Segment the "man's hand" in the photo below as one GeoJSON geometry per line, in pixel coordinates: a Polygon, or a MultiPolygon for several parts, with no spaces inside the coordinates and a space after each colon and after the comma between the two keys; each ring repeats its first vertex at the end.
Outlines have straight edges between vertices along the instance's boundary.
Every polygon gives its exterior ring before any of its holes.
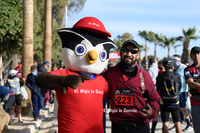
{"type": "Polygon", "coordinates": [[[21,78],[23,82],[25,82],[25,78],[21,78]]]}
{"type": "Polygon", "coordinates": [[[144,109],[141,111],[140,110],[140,114],[143,118],[147,118],[151,116],[152,114],[152,108],[151,107],[147,102],[148,110],[144,109]]]}

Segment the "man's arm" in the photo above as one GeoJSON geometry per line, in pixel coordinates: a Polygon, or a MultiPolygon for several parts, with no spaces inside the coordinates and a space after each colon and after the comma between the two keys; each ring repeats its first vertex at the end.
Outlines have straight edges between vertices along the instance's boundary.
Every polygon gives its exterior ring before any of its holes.
{"type": "Polygon", "coordinates": [[[147,117],[148,115],[149,120],[150,119],[154,118],[156,114],[159,107],[159,103],[160,97],[156,90],[152,80],[148,80],[148,79],[152,78],[150,76],[146,76],[147,79],[146,78],[147,84],[144,86],[146,86],[147,94],[147,98],[150,108],[151,109],[147,111],[149,111],[147,117]]]}
{"type": "Polygon", "coordinates": [[[30,84],[30,78],[28,74],[26,81],[26,86],[31,90],[32,90],[32,86],[30,84]]]}
{"type": "Polygon", "coordinates": [[[184,70],[184,74],[187,85],[188,83],[189,88],[196,89],[200,89],[200,83],[194,81],[193,78],[193,77],[188,67],[187,66],[184,70]]]}
{"type": "Polygon", "coordinates": [[[176,75],[175,83],[176,82],[178,82],[179,85],[178,90],[180,91],[182,87],[182,83],[181,78],[179,75],[176,75]]]}
{"type": "Polygon", "coordinates": [[[189,87],[195,89],[200,89],[200,83],[194,82],[195,81],[191,78],[189,79],[187,79],[186,82],[187,82],[189,87]]]}

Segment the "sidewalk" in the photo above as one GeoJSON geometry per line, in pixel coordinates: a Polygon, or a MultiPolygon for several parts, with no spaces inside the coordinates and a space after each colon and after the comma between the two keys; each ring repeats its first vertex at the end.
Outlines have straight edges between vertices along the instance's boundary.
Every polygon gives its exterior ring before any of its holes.
{"type": "MultiPolygon", "coordinates": [[[[49,110],[40,111],[40,116],[44,116],[45,118],[41,119],[43,120],[33,121],[33,117],[31,112],[27,115],[22,117],[24,121],[25,122],[20,124],[18,123],[17,122],[17,118],[15,119],[16,123],[13,125],[9,125],[8,127],[9,131],[5,133],[55,133],[55,131],[58,132],[57,122],[57,118],[53,116],[53,106],[49,108],[49,110]]],[[[106,133],[111,133],[111,124],[108,113],[106,115],[106,133]]],[[[162,122],[159,114],[159,118],[155,133],[162,133],[162,122]]],[[[173,126],[172,118],[170,116],[170,121],[169,128],[173,126]]],[[[182,122],[184,123],[181,123],[182,129],[186,127],[186,122],[182,122]]],[[[187,133],[194,133],[193,129],[192,131],[184,132],[187,133]]],[[[170,133],[175,133],[175,130],[171,131],[168,132],[170,133]]],[[[152,121],[151,123],[150,121],[150,129],[151,127],[152,121]]]]}
{"type": "Polygon", "coordinates": [[[50,109],[48,110],[41,110],[40,113],[40,118],[42,118],[37,120],[39,121],[34,121],[34,119],[31,112],[27,115],[22,117],[23,121],[23,123],[18,123],[17,120],[18,120],[16,116],[15,119],[15,123],[13,125],[9,125],[8,128],[8,132],[5,133],[40,133],[54,133],[58,130],[57,127],[57,117],[56,119],[53,115],[53,106],[48,108],[50,109]]]}
{"type": "MultiPolygon", "coordinates": [[[[111,133],[111,121],[110,123],[108,112],[106,115],[106,133],[111,133]]],[[[160,116],[159,114],[159,119],[157,124],[155,133],[162,133],[162,121],[160,116]]],[[[174,126],[171,116],[170,119],[169,128],[173,127],[173,124],[174,126]]],[[[182,130],[183,129],[186,127],[186,122],[185,122],[181,123],[182,130]]],[[[194,133],[193,129],[192,131],[184,132],[182,133],[194,133]]],[[[175,130],[171,131],[168,132],[170,133],[175,133],[175,130]]],[[[149,123],[151,129],[151,126],[152,122],[149,123]]]]}

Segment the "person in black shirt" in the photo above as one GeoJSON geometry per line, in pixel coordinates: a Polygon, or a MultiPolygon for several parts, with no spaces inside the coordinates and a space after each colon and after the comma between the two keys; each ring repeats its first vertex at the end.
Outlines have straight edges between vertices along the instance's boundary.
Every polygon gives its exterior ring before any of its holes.
{"type": "Polygon", "coordinates": [[[161,113],[161,118],[163,123],[162,132],[166,133],[168,132],[169,118],[169,113],[171,113],[175,127],[176,127],[176,133],[182,133],[182,131],[180,123],[180,117],[179,98],[179,92],[181,88],[182,85],[180,76],[179,75],[175,75],[173,71],[174,67],[174,63],[173,59],[169,58],[163,60],[163,66],[164,66],[166,71],[162,74],[157,76],[156,81],[157,91],[158,91],[161,97],[161,107],[160,105],[161,113]]]}

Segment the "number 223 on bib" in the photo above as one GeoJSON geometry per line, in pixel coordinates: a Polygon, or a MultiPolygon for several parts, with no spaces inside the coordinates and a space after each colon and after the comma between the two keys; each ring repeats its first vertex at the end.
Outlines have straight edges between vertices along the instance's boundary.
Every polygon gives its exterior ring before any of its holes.
{"type": "Polygon", "coordinates": [[[134,94],[133,90],[127,90],[119,89],[115,89],[114,92],[114,97],[115,101],[114,104],[118,106],[134,106],[134,94]]]}

